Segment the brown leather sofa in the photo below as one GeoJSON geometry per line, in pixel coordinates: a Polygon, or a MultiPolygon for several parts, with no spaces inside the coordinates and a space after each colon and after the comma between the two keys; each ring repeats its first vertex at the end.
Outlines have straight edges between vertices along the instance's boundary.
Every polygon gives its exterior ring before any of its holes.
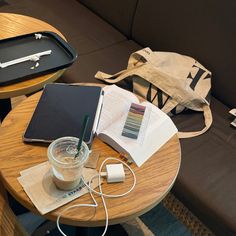
{"type": "MultiPolygon", "coordinates": [[[[99,69],[108,73],[114,73],[126,67],[128,58],[131,53],[143,47],[149,46],[152,50],[171,51],[192,56],[213,72],[211,106],[214,121],[210,130],[202,136],[181,141],[182,151],[182,162],[179,175],[172,191],[177,197],[217,235],[236,235],[236,130],[230,126],[230,117],[227,111],[236,106],[236,82],[235,69],[236,39],[236,0],[201,0],[197,1],[187,0],[174,1],[146,0],[83,0],[79,1],[73,0],[0,0],[0,12],[11,12],[29,15],[44,20],[58,28],[78,51],[79,57],[76,63],[66,71],[61,80],[68,82],[99,82],[94,79],[94,75],[99,69]]],[[[201,127],[203,121],[200,114],[191,112],[173,117],[174,121],[180,130],[195,130],[201,127]]],[[[129,80],[124,86],[131,88],[131,84],[129,80]]]]}

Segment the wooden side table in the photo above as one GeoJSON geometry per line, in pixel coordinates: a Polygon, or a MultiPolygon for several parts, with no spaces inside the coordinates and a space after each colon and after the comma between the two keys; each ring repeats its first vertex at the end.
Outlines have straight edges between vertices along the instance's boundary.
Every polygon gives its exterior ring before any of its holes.
{"type": "MultiPolygon", "coordinates": [[[[23,34],[26,34],[38,31],[52,31],[58,34],[65,39],[65,37],[55,28],[47,23],[37,19],[27,16],[15,14],[7,13],[0,13],[0,39],[3,39],[23,34]]],[[[61,70],[56,72],[35,78],[16,83],[9,85],[4,86],[0,86],[0,121],[3,120],[6,115],[11,109],[11,105],[10,98],[17,96],[28,94],[32,93],[39,90],[47,83],[52,82],[59,78],[64,71],[65,70],[61,70]]]]}
{"type": "MultiPolygon", "coordinates": [[[[124,197],[115,199],[106,199],[107,206],[109,214],[109,224],[114,224],[121,223],[143,214],[151,209],[155,206],[164,198],[171,188],[175,180],[179,170],[181,158],[180,144],[176,134],[157,152],[146,162],[139,168],[134,164],[131,165],[137,177],[137,184],[134,190],[128,195],[124,197]]],[[[22,204],[31,211],[40,214],[30,200],[16,178],[20,176],[20,171],[36,165],[47,160],[47,145],[31,144],[25,144],[22,140],[22,136],[29,122],[41,94],[41,91],[25,99],[20,105],[11,111],[4,121],[0,130],[0,166],[2,182],[7,190],[22,204]]],[[[96,196],[99,205],[96,210],[89,208],[79,208],[66,212],[60,220],[64,223],[79,226],[101,226],[105,224],[105,215],[102,203],[100,197],[96,196]]],[[[118,157],[118,153],[96,137],[91,148],[95,151],[100,153],[98,168],[104,159],[110,156],[118,157]]],[[[124,183],[114,184],[103,183],[103,192],[109,194],[118,194],[127,191],[130,187],[132,183],[132,178],[130,174],[124,183]]],[[[87,194],[45,215],[46,218],[55,221],[60,212],[67,207],[75,204],[86,203],[91,203],[90,195],[87,194]]]]}

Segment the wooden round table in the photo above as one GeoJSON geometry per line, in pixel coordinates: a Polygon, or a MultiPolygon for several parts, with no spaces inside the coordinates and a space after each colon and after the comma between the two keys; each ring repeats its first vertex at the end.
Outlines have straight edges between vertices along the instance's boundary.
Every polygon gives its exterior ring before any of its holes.
{"type": "MultiPolygon", "coordinates": [[[[58,34],[65,39],[65,37],[55,28],[47,23],[37,19],[27,16],[15,14],[7,13],[0,13],[0,40],[3,39],[29,33],[40,31],[52,31],[58,34]]],[[[64,71],[63,69],[59,71],[42,76],[5,86],[0,86],[0,109],[3,115],[0,114],[0,120],[4,118],[4,117],[11,108],[10,102],[10,98],[17,96],[28,94],[32,93],[39,90],[47,83],[52,82],[59,78],[64,71]],[[2,111],[5,110],[5,112],[2,111]]]]}
{"type": "MultiPolygon", "coordinates": [[[[121,223],[143,214],[151,209],[159,203],[167,194],[173,185],[179,170],[181,158],[180,144],[176,134],[157,152],[139,168],[134,164],[131,165],[137,177],[137,184],[134,190],[128,195],[122,198],[110,199],[106,199],[109,216],[109,224],[114,224],[121,223]]],[[[29,144],[23,143],[22,136],[29,122],[36,105],[42,92],[38,92],[25,100],[8,114],[0,129],[0,168],[2,181],[5,187],[18,201],[32,212],[39,213],[30,200],[16,178],[20,176],[20,171],[36,165],[47,160],[47,145],[29,144]]],[[[100,197],[96,196],[99,205],[97,209],[89,208],[75,208],[65,213],[61,219],[62,223],[79,226],[100,226],[105,224],[105,215],[102,203],[100,197]]],[[[100,153],[98,168],[104,159],[110,156],[117,157],[119,156],[117,152],[97,138],[95,137],[92,148],[93,150],[100,153]]],[[[126,179],[125,183],[111,184],[103,183],[103,189],[104,193],[113,194],[118,194],[127,191],[132,184],[132,177],[130,173],[126,179]]],[[[59,213],[68,206],[81,203],[92,203],[89,193],[69,203],[45,215],[46,218],[55,221],[59,213]]]]}

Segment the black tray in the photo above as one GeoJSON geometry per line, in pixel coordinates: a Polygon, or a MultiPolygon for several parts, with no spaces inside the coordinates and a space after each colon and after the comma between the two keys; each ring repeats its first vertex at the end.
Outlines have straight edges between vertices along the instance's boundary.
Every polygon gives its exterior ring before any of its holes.
{"type": "Polygon", "coordinates": [[[13,65],[4,68],[0,68],[0,86],[17,82],[32,78],[38,76],[53,72],[67,67],[71,65],[77,58],[77,54],[75,50],[65,41],[61,37],[55,33],[51,32],[36,32],[30,34],[22,35],[15,37],[0,40],[0,62],[2,63],[41,52],[49,50],[52,50],[51,54],[46,56],[42,56],[38,62],[39,66],[35,68],[36,62],[34,61],[28,61],[13,65]],[[41,39],[36,39],[35,34],[40,34],[42,35],[41,39]]]}

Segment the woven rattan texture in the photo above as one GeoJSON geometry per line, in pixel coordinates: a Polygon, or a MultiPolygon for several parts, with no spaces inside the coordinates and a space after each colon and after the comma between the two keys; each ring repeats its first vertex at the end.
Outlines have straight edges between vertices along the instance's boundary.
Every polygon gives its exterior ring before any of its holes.
{"type": "Polygon", "coordinates": [[[192,235],[201,236],[214,236],[214,235],[198,218],[189,210],[185,207],[183,203],[178,200],[173,194],[169,193],[163,200],[162,202],[165,207],[180,221],[187,227],[192,234],[192,235]]]}

